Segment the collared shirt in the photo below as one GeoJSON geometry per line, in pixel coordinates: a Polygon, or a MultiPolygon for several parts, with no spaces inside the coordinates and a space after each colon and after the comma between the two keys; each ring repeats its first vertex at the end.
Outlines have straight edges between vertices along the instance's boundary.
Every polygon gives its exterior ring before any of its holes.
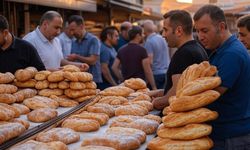
{"type": "Polygon", "coordinates": [[[45,67],[35,48],[29,43],[28,42],[21,39],[17,38],[12,35],[13,40],[11,44],[7,49],[3,50],[0,47],[0,72],[4,73],[7,72],[15,73],[15,71],[19,69],[23,69],[27,67],[33,66],[34,67],[38,70],[45,70],[45,67]]]}
{"type": "Polygon", "coordinates": [[[23,39],[29,42],[37,49],[38,53],[42,60],[47,70],[48,69],[56,69],[60,67],[61,61],[63,59],[62,48],[59,40],[56,36],[53,40],[49,41],[40,31],[38,26],[35,30],[25,36],[23,39]]]}
{"type": "Polygon", "coordinates": [[[153,56],[152,70],[154,75],[166,74],[170,61],[169,49],[166,41],[163,37],[158,34],[154,33],[153,33],[148,36],[144,45],[144,47],[147,51],[148,54],[152,54],[153,56]]]}
{"type": "MultiPolygon", "coordinates": [[[[87,32],[85,36],[81,41],[75,40],[72,44],[71,53],[73,53],[86,57],[90,57],[91,55],[95,55],[100,56],[100,43],[96,36],[95,36],[92,34],[87,32]]],[[[100,59],[98,56],[98,59],[95,65],[90,65],[89,71],[93,76],[93,78],[96,83],[100,83],[102,82],[101,69],[100,63],[100,59]]]]}
{"type": "Polygon", "coordinates": [[[74,40],[74,38],[70,38],[64,33],[66,32],[62,32],[58,37],[60,41],[62,47],[63,57],[66,58],[70,53],[71,55],[71,49],[72,43],[74,40]]]}
{"type": "Polygon", "coordinates": [[[119,49],[125,45],[128,44],[129,40],[124,39],[124,36],[123,38],[120,34],[119,36],[118,43],[114,48],[116,49],[117,53],[119,49]]]}
{"type": "Polygon", "coordinates": [[[213,129],[211,136],[214,139],[220,139],[233,138],[231,137],[246,135],[250,133],[250,94],[249,90],[250,84],[250,58],[244,45],[239,41],[235,35],[233,35],[225,41],[210,57],[210,63],[216,66],[218,70],[218,76],[221,77],[222,82],[221,86],[227,88],[227,91],[217,100],[208,106],[209,109],[219,112],[219,117],[215,120],[211,122],[213,129]]]}

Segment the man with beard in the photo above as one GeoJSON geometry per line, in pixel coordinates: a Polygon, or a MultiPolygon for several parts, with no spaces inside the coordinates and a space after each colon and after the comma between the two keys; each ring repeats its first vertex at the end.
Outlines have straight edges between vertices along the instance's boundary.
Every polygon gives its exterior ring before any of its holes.
{"type": "Polygon", "coordinates": [[[164,91],[160,91],[152,92],[152,96],[163,96],[153,99],[153,106],[157,109],[161,110],[170,104],[168,102],[169,97],[174,96],[176,92],[177,83],[183,71],[189,66],[196,63],[200,63],[203,61],[208,60],[208,57],[204,49],[198,42],[194,40],[192,35],[193,27],[192,19],[189,13],[183,10],[173,10],[166,13],[164,16],[163,36],[166,40],[169,47],[174,48],[174,47],[178,48],[174,55],[172,57],[167,73],[166,82],[164,91]]]}
{"type": "Polygon", "coordinates": [[[9,25],[7,19],[3,16],[0,15],[0,72],[4,73],[7,72],[15,73],[16,70],[25,68],[31,66],[35,67],[38,70],[45,70],[45,67],[40,58],[35,48],[29,43],[25,41],[15,37],[14,35],[9,32],[9,25]]]}
{"type": "Polygon", "coordinates": [[[134,26],[128,31],[130,41],[127,45],[123,46],[118,52],[117,56],[113,64],[112,69],[115,74],[119,80],[120,81],[122,81],[131,78],[140,78],[144,80],[148,81],[151,86],[152,89],[157,89],[156,86],[153,75],[150,65],[150,61],[145,48],[140,45],[143,41],[142,28],[138,26],[134,26]]]}

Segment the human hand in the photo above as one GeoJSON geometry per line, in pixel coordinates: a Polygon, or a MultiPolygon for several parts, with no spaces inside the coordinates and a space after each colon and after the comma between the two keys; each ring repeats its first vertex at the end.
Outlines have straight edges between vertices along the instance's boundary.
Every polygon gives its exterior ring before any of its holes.
{"type": "Polygon", "coordinates": [[[71,54],[67,56],[67,60],[72,61],[73,61],[77,60],[77,54],[71,54]]]}
{"type": "Polygon", "coordinates": [[[83,71],[87,71],[89,69],[89,65],[85,63],[83,63],[79,65],[80,70],[83,71]]]}

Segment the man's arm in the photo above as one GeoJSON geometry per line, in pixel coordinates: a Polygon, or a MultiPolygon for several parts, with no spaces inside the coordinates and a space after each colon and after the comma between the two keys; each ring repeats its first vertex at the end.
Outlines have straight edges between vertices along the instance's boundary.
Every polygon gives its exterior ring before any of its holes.
{"type": "Polygon", "coordinates": [[[153,75],[152,68],[151,70],[149,58],[148,57],[144,59],[143,58],[142,63],[144,71],[144,73],[148,82],[149,82],[153,90],[157,89],[153,75]]]}
{"type": "Polygon", "coordinates": [[[101,67],[102,73],[104,77],[110,84],[114,86],[117,85],[113,78],[111,74],[107,63],[101,63],[101,67]]]}
{"type": "Polygon", "coordinates": [[[120,60],[117,58],[115,58],[115,60],[112,66],[112,70],[117,78],[118,78],[119,81],[123,81],[123,77],[121,73],[120,66],[120,60]]]}
{"type": "Polygon", "coordinates": [[[97,61],[99,56],[97,55],[91,55],[88,57],[81,56],[77,54],[72,54],[68,56],[67,59],[67,60],[72,61],[80,60],[78,61],[85,63],[86,63],[90,65],[95,65],[95,64],[97,61]]]}
{"type": "Polygon", "coordinates": [[[153,53],[148,53],[149,61],[151,66],[153,63],[153,53]]]}
{"type": "Polygon", "coordinates": [[[173,86],[171,88],[163,97],[155,98],[152,103],[153,103],[154,108],[161,110],[162,109],[169,105],[168,99],[172,96],[176,95],[176,87],[179,79],[181,75],[182,74],[176,74],[172,76],[172,78],[173,86]]]}
{"type": "Polygon", "coordinates": [[[67,59],[62,59],[61,62],[61,66],[68,65],[74,65],[80,68],[81,71],[87,71],[89,69],[89,65],[85,63],[74,62],[66,60],[67,59]]]}

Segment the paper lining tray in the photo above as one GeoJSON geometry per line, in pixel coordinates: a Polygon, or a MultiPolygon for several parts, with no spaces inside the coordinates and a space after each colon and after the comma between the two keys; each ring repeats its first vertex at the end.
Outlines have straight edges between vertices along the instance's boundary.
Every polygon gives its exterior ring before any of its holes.
{"type": "Polygon", "coordinates": [[[85,101],[79,104],[78,106],[66,108],[60,107],[56,109],[58,113],[58,116],[46,122],[42,123],[36,123],[32,122],[27,119],[27,115],[22,115],[18,118],[28,121],[30,124],[30,126],[28,130],[26,131],[21,135],[8,141],[7,141],[1,145],[0,146],[0,150],[9,148],[10,147],[31,137],[37,134],[38,133],[43,131],[55,124],[56,124],[70,115],[78,111],[91,102],[92,102],[93,99],[92,98],[90,99],[85,101]]]}

